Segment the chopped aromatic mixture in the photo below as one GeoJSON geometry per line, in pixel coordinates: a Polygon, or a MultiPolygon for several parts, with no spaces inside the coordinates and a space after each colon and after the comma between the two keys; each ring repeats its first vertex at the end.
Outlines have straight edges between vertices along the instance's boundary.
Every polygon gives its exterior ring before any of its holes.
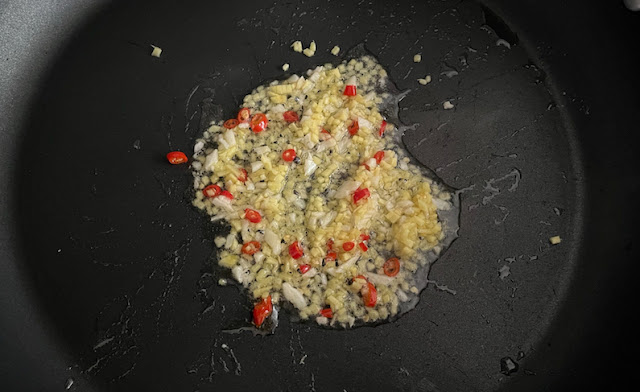
{"type": "MultiPolygon", "coordinates": [[[[437,211],[451,209],[451,194],[443,190],[400,153],[396,126],[386,121],[379,109],[389,94],[380,92],[387,82],[387,73],[371,56],[365,56],[335,66],[327,64],[308,71],[305,76],[295,76],[259,87],[246,96],[236,118],[213,123],[196,142],[193,165],[196,194],[193,204],[216,221],[225,220],[231,227],[229,236],[214,239],[220,249],[218,264],[228,269],[254,300],[253,321],[258,328],[271,315],[275,304],[290,303],[302,320],[313,319],[319,324],[342,327],[388,319],[398,314],[401,304],[417,294],[418,269],[430,263],[425,252],[440,253],[444,232],[437,211]]],[[[298,41],[292,46],[297,52],[301,45],[298,41]]]]}

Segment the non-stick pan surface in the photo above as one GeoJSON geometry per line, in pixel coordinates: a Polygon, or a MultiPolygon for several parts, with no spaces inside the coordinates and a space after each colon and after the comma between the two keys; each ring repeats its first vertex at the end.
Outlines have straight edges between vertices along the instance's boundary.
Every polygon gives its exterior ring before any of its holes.
{"type": "Polygon", "coordinates": [[[30,106],[2,123],[9,151],[3,174],[3,230],[4,296],[3,377],[13,389],[180,390],[395,391],[541,390],[605,382],[609,367],[586,358],[610,355],[625,336],[624,318],[610,306],[628,293],[628,262],[634,254],[632,218],[638,209],[632,202],[638,186],[631,146],[639,76],[631,71],[631,47],[623,45],[638,19],[619,4],[576,6],[582,2],[497,2],[486,7],[472,1],[368,2],[313,1],[284,3],[246,2],[117,2],[96,8],[59,51],[44,76],[23,84],[30,106]],[[400,117],[405,124],[419,124],[403,138],[410,152],[451,186],[461,190],[462,207],[460,237],[431,270],[436,283],[423,292],[418,307],[394,323],[343,331],[330,331],[290,322],[284,313],[275,335],[264,337],[224,332],[248,320],[250,305],[236,287],[219,287],[214,269],[213,236],[225,229],[212,225],[190,205],[192,179],[186,167],[169,167],[163,157],[168,150],[189,151],[201,129],[202,102],[209,97],[231,116],[243,95],[266,80],[283,77],[280,67],[286,61],[295,73],[334,59],[328,52],[335,44],[347,49],[363,42],[388,70],[399,88],[412,90],[401,103],[400,117]],[[320,51],[311,59],[290,51],[290,43],[316,41],[320,51]],[[512,375],[501,374],[501,360],[507,356],[520,365],[512,375]],[[160,59],[149,56],[151,43],[164,49],[160,59]],[[429,73],[435,80],[426,87],[415,82],[429,73]],[[551,247],[549,237],[561,235],[563,243],[551,247]],[[446,99],[456,105],[452,111],[442,109],[446,99]],[[412,62],[415,53],[422,53],[422,63],[412,62]]]}

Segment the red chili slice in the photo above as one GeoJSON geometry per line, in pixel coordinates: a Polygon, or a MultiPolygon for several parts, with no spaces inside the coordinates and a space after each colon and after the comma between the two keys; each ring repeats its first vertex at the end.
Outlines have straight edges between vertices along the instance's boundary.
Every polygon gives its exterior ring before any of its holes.
{"type": "Polygon", "coordinates": [[[385,131],[387,124],[388,123],[384,120],[383,120],[380,127],[379,132],[379,136],[382,137],[385,131]]]}
{"type": "Polygon", "coordinates": [[[325,262],[331,262],[336,260],[337,258],[337,253],[332,251],[330,253],[329,251],[325,257],[325,262]]]}
{"type": "Polygon", "coordinates": [[[364,233],[360,235],[361,240],[364,241],[368,241],[370,238],[370,236],[366,234],[364,234],[364,233]]]}
{"type": "Polygon", "coordinates": [[[330,319],[333,317],[333,313],[331,308],[329,307],[325,308],[324,307],[321,311],[320,309],[320,315],[326,318],[330,319]]]}
{"type": "Polygon", "coordinates": [[[283,151],[282,156],[283,160],[287,162],[292,162],[296,157],[296,153],[294,149],[288,149],[283,151]]]}
{"type": "Polygon", "coordinates": [[[261,247],[260,243],[256,241],[251,241],[244,244],[243,245],[241,249],[241,252],[248,255],[252,255],[260,251],[261,247]]]}
{"type": "Polygon", "coordinates": [[[246,122],[249,120],[251,111],[250,110],[249,108],[243,108],[238,112],[237,119],[240,122],[246,122]]]}
{"type": "Polygon", "coordinates": [[[298,241],[296,241],[290,245],[288,249],[290,256],[295,259],[298,259],[303,256],[304,253],[303,250],[299,244],[298,241]]]}
{"type": "Polygon", "coordinates": [[[183,152],[177,151],[171,151],[173,152],[169,152],[166,156],[168,161],[172,164],[180,164],[188,162],[188,158],[187,157],[183,152]]]}
{"type": "Polygon", "coordinates": [[[354,76],[352,76],[347,80],[345,84],[346,84],[343,94],[347,96],[355,96],[357,93],[357,87],[356,89],[357,82],[357,78],[354,74],[354,76]]]}
{"type": "Polygon", "coordinates": [[[213,184],[215,185],[210,185],[204,188],[202,192],[206,197],[213,198],[219,196],[222,192],[221,188],[217,185],[213,184]]]}
{"type": "Polygon", "coordinates": [[[394,277],[395,276],[399,273],[400,267],[400,263],[398,258],[393,257],[389,259],[383,264],[383,268],[384,274],[390,277],[394,277]]]}
{"type": "Polygon", "coordinates": [[[305,274],[307,272],[311,269],[311,266],[308,264],[303,264],[299,266],[299,271],[300,269],[301,274],[305,274]]]}
{"type": "Polygon", "coordinates": [[[294,111],[285,111],[283,114],[284,119],[287,123],[291,123],[299,121],[299,115],[294,111]]]}
{"type": "Polygon", "coordinates": [[[266,297],[268,298],[264,298],[254,306],[253,313],[253,321],[256,327],[260,327],[263,323],[266,318],[271,314],[273,310],[271,296],[266,297]]]}
{"type": "Polygon", "coordinates": [[[329,140],[331,138],[331,134],[327,131],[324,129],[322,129],[319,136],[319,139],[323,141],[329,140]]]}
{"type": "Polygon", "coordinates": [[[363,242],[360,242],[359,245],[360,249],[364,252],[366,252],[368,250],[368,246],[363,242]]]}
{"type": "Polygon", "coordinates": [[[265,114],[261,113],[257,113],[251,117],[250,124],[251,129],[255,133],[259,133],[263,131],[267,128],[268,124],[268,120],[265,114]]]}
{"type": "Polygon", "coordinates": [[[366,284],[361,288],[360,292],[363,299],[364,305],[367,307],[374,307],[377,302],[377,290],[374,285],[367,280],[363,275],[359,275],[355,278],[360,278],[365,280],[366,284]]]}
{"type": "Polygon", "coordinates": [[[234,197],[229,191],[225,190],[226,191],[222,191],[220,196],[222,196],[226,197],[231,200],[235,199],[234,198],[234,197]]]}
{"type": "Polygon", "coordinates": [[[357,89],[355,85],[346,85],[343,94],[347,96],[355,96],[357,92],[357,89]]]}
{"type": "Polygon", "coordinates": [[[328,250],[332,250],[334,243],[333,239],[329,239],[327,242],[327,246],[328,250]]]}
{"type": "Polygon", "coordinates": [[[385,155],[384,151],[379,151],[374,154],[374,158],[379,165],[383,159],[385,155]]]}
{"type": "Polygon", "coordinates": [[[244,183],[246,182],[248,178],[248,174],[246,170],[247,169],[241,168],[238,170],[240,171],[240,175],[237,177],[239,181],[244,183]]]}
{"type": "Polygon", "coordinates": [[[348,126],[348,130],[351,136],[356,135],[359,129],[359,124],[357,120],[355,120],[348,126]]]}
{"type": "Polygon", "coordinates": [[[237,119],[229,119],[224,122],[223,126],[228,129],[232,129],[238,126],[239,122],[237,119]]]}
{"type": "Polygon", "coordinates": [[[355,246],[354,242],[348,241],[350,242],[344,242],[342,246],[344,251],[351,251],[355,246]]]}
{"type": "Polygon", "coordinates": [[[354,192],[353,197],[353,199],[354,203],[358,203],[361,200],[365,200],[370,197],[370,193],[368,189],[368,188],[361,189],[359,188],[354,192]]]}
{"type": "Polygon", "coordinates": [[[245,217],[249,222],[256,223],[260,223],[262,218],[260,213],[259,212],[252,209],[247,208],[246,210],[245,208],[245,217]]]}

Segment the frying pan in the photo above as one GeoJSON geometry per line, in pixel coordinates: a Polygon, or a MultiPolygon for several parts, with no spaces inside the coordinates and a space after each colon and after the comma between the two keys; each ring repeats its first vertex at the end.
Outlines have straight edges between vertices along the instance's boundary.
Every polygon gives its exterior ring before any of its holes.
{"type": "Polygon", "coordinates": [[[639,18],[620,2],[544,1],[332,1],[268,2],[68,1],[43,4],[12,0],[0,4],[2,181],[0,369],[4,390],[194,390],[375,391],[565,390],[585,386],[611,387],[629,380],[632,335],[630,331],[631,261],[637,259],[636,231],[638,178],[634,153],[640,80],[635,61],[639,18]],[[411,153],[461,194],[460,237],[432,268],[430,278],[437,282],[423,291],[417,308],[392,323],[349,330],[326,330],[290,321],[285,313],[274,335],[262,337],[232,330],[248,320],[250,305],[236,287],[218,287],[213,237],[225,228],[213,226],[189,205],[191,177],[186,167],[169,167],[163,157],[168,150],[190,150],[206,119],[201,118],[208,101],[222,105],[224,117],[235,111],[243,95],[266,80],[283,77],[280,67],[286,61],[295,73],[334,59],[327,51],[335,44],[347,49],[361,43],[380,60],[400,89],[412,90],[401,103],[400,118],[406,124],[419,124],[402,139],[411,153]],[[288,45],[297,40],[318,42],[319,52],[311,59],[292,52],[288,45]],[[149,56],[151,43],[164,49],[160,59],[149,56]],[[435,81],[426,87],[415,82],[429,73],[435,81]],[[564,241],[552,247],[547,239],[558,234],[564,241]],[[454,110],[442,110],[446,99],[454,103],[454,110]],[[422,63],[412,62],[414,53],[422,53],[422,63]],[[518,367],[507,372],[507,358],[518,367]]]}

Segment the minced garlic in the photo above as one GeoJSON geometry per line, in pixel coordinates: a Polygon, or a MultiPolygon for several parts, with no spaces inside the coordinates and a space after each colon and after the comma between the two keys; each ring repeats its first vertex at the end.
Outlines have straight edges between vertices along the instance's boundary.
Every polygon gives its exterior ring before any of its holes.
{"type": "Polygon", "coordinates": [[[417,80],[421,85],[425,85],[431,82],[432,79],[430,75],[428,75],[424,78],[417,79],[417,80]]]}
{"type": "Polygon", "coordinates": [[[271,296],[274,303],[284,299],[294,305],[302,319],[313,318],[324,324],[350,326],[357,320],[371,322],[398,315],[400,302],[417,291],[413,283],[418,266],[428,263],[419,252],[437,248],[444,236],[434,199],[439,193],[438,203],[449,203],[434,183],[406,158],[402,158],[393,135],[397,128],[385,121],[378,107],[384,99],[375,91],[386,82],[386,72],[372,57],[367,56],[334,66],[329,64],[257,88],[243,99],[243,107],[251,109],[252,123],[229,123],[230,128],[214,121],[197,142],[194,169],[196,196],[192,204],[212,217],[212,221],[226,220],[230,227],[229,236],[215,238],[215,244],[220,248],[218,264],[232,271],[232,275],[257,300],[271,296]],[[262,112],[268,120],[267,128],[258,133],[252,132],[253,122],[262,112]],[[206,187],[215,187],[232,195],[233,199],[223,195],[205,197],[202,191],[206,187]],[[354,75],[357,79],[356,96],[344,96],[345,86],[354,75]],[[387,269],[387,260],[399,258],[398,270],[392,275],[387,269]],[[329,305],[333,318],[320,317],[320,311],[329,305]],[[378,292],[374,301],[368,294],[371,287],[378,292]]]}
{"type": "Polygon", "coordinates": [[[151,56],[159,58],[161,56],[162,50],[162,49],[154,45],[151,45],[152,49],[151,56]]]}
{"type": "Polygon", "coordinates": [[[300,53],[301,53],[303,49],[302,46],[302,42],[300,41],[294,41],[291,46],[294,51],[300,53]]]}

